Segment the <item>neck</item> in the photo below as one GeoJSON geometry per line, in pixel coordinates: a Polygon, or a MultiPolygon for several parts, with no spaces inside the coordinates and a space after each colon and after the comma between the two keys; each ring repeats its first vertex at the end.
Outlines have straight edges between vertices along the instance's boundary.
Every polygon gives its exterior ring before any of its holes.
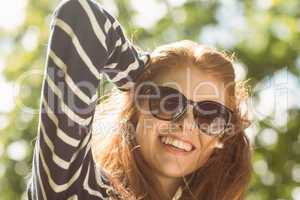
{"type": "Polygon", "coordinates": [[[157,175],[157,177],[156,177],[159,183],[158,185],[162,190],[163,193],[167,196],[172,198],[175,194],[177,190],[181,184],[181,178],[176,178],[168,177],[161,175],[157,175]]]}

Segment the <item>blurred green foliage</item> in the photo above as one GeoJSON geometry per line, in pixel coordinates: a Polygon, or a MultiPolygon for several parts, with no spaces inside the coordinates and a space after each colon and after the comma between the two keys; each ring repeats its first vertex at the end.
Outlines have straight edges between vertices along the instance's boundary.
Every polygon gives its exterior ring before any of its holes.
{"type": "MultiPolygon", "coordinates": [[[[230,0],[226,1],[208,0],[164,0],[158,1],[117,0],[113,1],[105,0],[100,2],[117,17],[131,39],[144,50],[150,51],[159,45],[178,40],[187,39],[210,45],[229,52],[234,52],[237,58],[236,64],[246,76],[241,78],[250,78],[250,84],[252,88],[250,105],[253,116],[253,123],[247,132],[251,139],[254,151],[253,160],[254,173],[247,194],[247,200],[300,199],[300,116],[299,103],[291,103],[299,101],[300,83],[300,0],[230,0]],[[260,106],[270,110],[266,113],[259,111],[260,106]],[[265,95],[264,90],[271,89],[272,95],[265,95]],[[274,106],[269,109],[269,103],[273,101],[277,98],[274,106]],[[283,103],[284,109],[276,110],[283,103]]],[[[26,10],[26,18],[23,24],[11,32],[0,27],[0,54],[5,60],[5,67],[2,74],[7,82],[18,86],[14,98],[15,107],[10,112],[0,112],[0,123],[8,122],[0,128],[0,200],[25,199],[26,177],[30,171],[33,148],[37,129],[40,94],[51,15],[58,1],[38,0],[28,0],[26,10]],[[2,43],[9,41],[9,53],[4,55],[2,43]],[[26,42],[26,37],[32,37],[36,39],[34,45],[26,42]]],[[[1,99],[6,97],[6,93],[1,93],[1,99]]]]}

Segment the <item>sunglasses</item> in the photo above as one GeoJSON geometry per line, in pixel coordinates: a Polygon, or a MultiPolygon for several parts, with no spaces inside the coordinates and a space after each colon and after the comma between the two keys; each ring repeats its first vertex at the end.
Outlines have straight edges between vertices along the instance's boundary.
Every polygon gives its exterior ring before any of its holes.
{"type": "Polygon", "coordinates": [[[152,86],[147,89],[147,93],[152,95],[148,97],[149,106],[151,114],[155,117],[161,120],[170,121],[176,122],[183,117],[187,110],[188,105],[193,105],[193,115],[195,123],[200,130],[204,133],[211,136],[219,136],[224,133],[225,129],[229,126],[233,113],[233,111],[227,107],[220,103],[215,101],[207,100],[195,102],[186,98],[184,95],[177,90],[173,88],[164,86],[152,86]]]}

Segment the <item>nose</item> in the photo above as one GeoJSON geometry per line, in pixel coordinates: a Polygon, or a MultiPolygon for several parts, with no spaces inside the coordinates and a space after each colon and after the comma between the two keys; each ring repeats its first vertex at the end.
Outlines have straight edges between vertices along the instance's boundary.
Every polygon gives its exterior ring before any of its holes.
{"type": "Polygon", "coordinates": [[[186,112],[181,116],[177,123],[178,123],[179,127],[181,128],[183,133],[186,134],[191,134],[195,133],[196,130],[197,132],[196,122],[195,124],[193,113],[193,108],[190,104],[189,106],[188,104],[186,112]]]}

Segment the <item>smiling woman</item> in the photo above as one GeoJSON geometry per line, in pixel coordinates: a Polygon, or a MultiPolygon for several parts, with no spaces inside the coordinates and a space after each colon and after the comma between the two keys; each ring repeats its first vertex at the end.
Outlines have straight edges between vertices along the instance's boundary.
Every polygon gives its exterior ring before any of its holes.
{"type": "MultiPolygon", "coordinates": [[[[28,185],[28,199],[138,199],[153,200],[182,199],[222,200],[243,199],[243,193],[250,177],[250,149],[248,140],[244,133],[243,119],[240,112],[232,61],[222,53],[190,41],[181,41],[158,47],[151,54],[140,52],[129,42],[117,20],[98,4],[89,0],[71,0],[62,2],[55,11],[51,26],[51,31],[47,54],[46,68],[42,90],[38,134],[34,151],[32,175],[28,185]],[[105,73],[117,87],[124,98],[116,101],[120,96],[112,95],[103,103],[105,107],[110,104],[116,109],[119,102],[117,129],[108,137],[99,141],[93,138],[92,125],[98,97],[96,91],[99,85],[101,73],[105,73]]],[[[99,118],[104,119],[107,115],[99,118]]]]}
{"type": "Polygon", "coordinates": [[[133,90],[121,93],[116,91],[107,99],[99,105],[105,110],[97,111],[96,116],[102,119],[109,116],[106,109],[119,114],[119,120],[115,122],[118,126],[112,135],[105,138],[95,135],[93,141],[93,150],[97,164],[105,170],[114,187],[123,199],[138,198],[153,200],[158,199],[193,199],[222,200],[243,199],[243,194],[250,179],[251,167],[251,155],[249,142],[243,130],[249,121],[242,117],[239,108],[239,99],[247,94],[245,88],[234,82],[235,77],[231,59],[227,56],[215,50],[190,41],[181,41],[159,47],[152,52],[149,66],[146,72],[139,79],[133,90]],[[115,103],[119,99],[123,105],[114,109],[115,103]]]}

